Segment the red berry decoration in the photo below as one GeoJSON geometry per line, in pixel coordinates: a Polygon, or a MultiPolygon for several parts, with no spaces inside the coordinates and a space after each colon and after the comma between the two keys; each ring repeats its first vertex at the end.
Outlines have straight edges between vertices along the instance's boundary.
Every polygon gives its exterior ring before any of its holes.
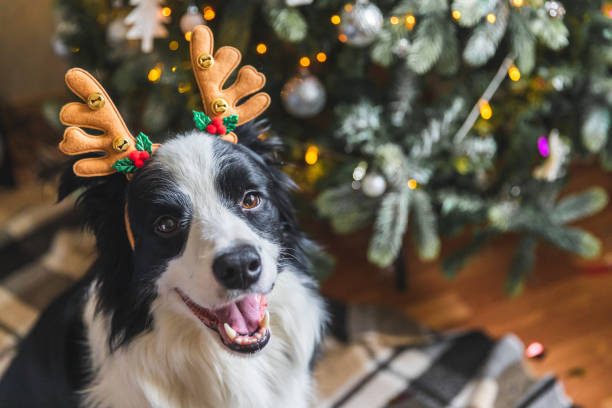
{"type": "Polygon", "coordinates": [[[148,152],[146,151],[140,151],[139,158],[142,160],[146,160],[150,158],[150,156],[148,152]]]}
{"type": "Polygon", "coordinates": [[[225,126],[221,124],[222,125],[217,126],[217,134],[220,135],[224,135],[228,132],[227,131],[225,126]]]}
{"type": "Polygon", "coordinates": [[[140,152],[136,150],[132,150],[129,154],[129,158],[133,161],[137,160],[139,158],[139,154],[140,152]]]}
{"type": "Polygon", "coordinates": [[[213,124],[217,127],[218,127],[222,125],[222,121],[220,117],[216,117],[212,119],[212,124],[213,124]]]}
{"type": "Polygon", "coordinates": [[[210,123],[206,128],[206,131],[211,134],[215,134],[217,129],[217,128],[214,124],[210,123]]]}
{"type": "Polygon", "coordinates": [[[138,159],[134,161],[134,163],[135,167],[140,168],[142,168],[144,165],[144,161],[140,159],[138,159]]]}

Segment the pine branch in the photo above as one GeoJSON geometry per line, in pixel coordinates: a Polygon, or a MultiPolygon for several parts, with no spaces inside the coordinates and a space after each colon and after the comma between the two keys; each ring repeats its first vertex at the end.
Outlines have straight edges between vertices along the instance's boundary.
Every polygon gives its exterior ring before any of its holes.
{"type": "Polygon", "coordinates": [[[582,125],[581,132],[582,141],[585,147],[592,153],[598,153],[601,151],[608,141],[608,135],[610,128],[610,120],[611,122],[609,107],[600,105],[596,105],[590,107],[587,111],[586,117],[582,125]]]}
{"type": "Polygon", "coordinates": [[[437,217],[431,203],[429,196],[423,190],[416,190],[412,192],[411,209],[414,215],[412,219],[411,228],[414,240],[416,244],[420,258],[424,260],[431,260],[437,258],[440,248],[440,240],[437,228],[437,217]]]}
{"type": "Polygon", "coordinates": [[[330,218],[330,222],[335,231],[342,233],[346,233],[354,231],[364,227],[372,221],[376,210],[377,201],[364,196],[364,195],[352,189],[351,185],[341,185],[341,186],[323,191],[318,197],[315,202],[316,207],[321,215],[330,218]]]}
{"type": "Polygon", "coordinates": [[[432,16],[424,18],[418,27],[407,60],[408,66],[414,70],[417,74],[422,74],[430,70],[440,57],[443,47],[443,29],[441,28],[443,24],[448,24],[448,22],[438,17],[432,16]]]}
{"type": "Polygon", "coordinates": [[[499,3],[494,12],[496,19],[494,23],[484,21],[478,25],[469,39],[464,49],[463,57],[466,62],[474,66],[480,66],[486,63],[495,53],[500,42],[503,37],[506,30],[509,11],[507,3],[499,3]]]}
{"type": "Polygon", "coordinates": [[[607,206],[608,202],[608,197],[606,191],[599,187],[595,187],[587,190],[581,193],[572,195],[561,200],[550,213],[550,217],[553,222],[559,224],[569,223],[577,220],[597,213],[607,206]]]}
{"type": "Polygon", "coordinates": [[[451,6],[452,10],[456,10],[461,13],[461,17],[458,21],[458,24],[465,27],[471,27],[477,24],[484,16],[492,11],[497,1],[495,0],[454,0],[451,6]]]}
{"type": "Polygon", "coordinates": [[[561,19],[550,18],[543,8],[539,8],[536,13],[536,18],[531,20],[530,29],[540,40],[540,41],[553,50],[559,50],[565,47],[569,44],[569,31],[561,19]]]}
{"type": "Polygon", "coordinates": [[[513,10],[510,15],[510,23],[511,43],[513,52],[516,57],[516,63],[521,73],[528,76],[534,69],[536,62],[536,39],[529,29],[527,19],[526,12],[521,9],[517,10],[513,10]]]}
{"type": "Polygon", "coordinates": [[[383,199],[374,225],[374,229],[367,255],[369,261],[381,267],[387,267],[396,259],[402,244],[403,236],[407,226],[410,200],[410,191],[406,188],[398,192],[392,192],[385,195],[383,199]]]}
{"type": "Polygon", "coordinates": [[[513,297],[520,295],[523,290],[524,279],[530,274],[534,266],[537,244],[537,240],[531,236],[527,236],[522,238],[517,247],[511,264],[506,282],[506,292],[513,297]]]}

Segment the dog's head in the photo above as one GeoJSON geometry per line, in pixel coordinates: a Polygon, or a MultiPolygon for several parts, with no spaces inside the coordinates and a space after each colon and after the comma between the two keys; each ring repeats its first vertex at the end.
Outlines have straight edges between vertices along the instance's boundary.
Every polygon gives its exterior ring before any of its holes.
{"type": "Polygon", "coordinates": [[[287,266],[306,271],[309,267],[305,250],[310,244],[297,229],[288,191],[294,185],[278,168],[274,159],[279,144],[275,139],[261,140],[258,136],[261,130],[257,124],[249,124],[237,129],[241,144],[232,144],[201,132],[193,132],[178,136],[161,146],[150,161],[128,182],[122,174],[86,179],[75,178],[70,169],[65,173],[60,190],[60,199],[81,185],[85,188],[78,201],[86,222],[96,235],[100,257],[91,271],[98,285],[99,309],[110,318],[111,348],[118,347],[154,325],[153,305],[187,316],[203,330],[217,331],[219,341],[233,351],[251,353],[264,348],[270,337],[266,299],[266,294],[273,290],[277,275],[287,266]],[[126,232],[127,223],[134,238],[134,249],[130,245],[126,232]]]}

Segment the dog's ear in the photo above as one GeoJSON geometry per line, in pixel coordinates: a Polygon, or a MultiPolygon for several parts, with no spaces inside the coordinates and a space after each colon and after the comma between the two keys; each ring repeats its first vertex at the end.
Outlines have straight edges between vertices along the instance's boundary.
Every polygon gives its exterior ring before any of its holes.
{"type": "Polygon", "coordinates": [[[279,154],[284,150],[284,145],[280,138],[267,135],[269,128],[269,124],[267,120],[258,120],[249,122],[237,128],[235,132],[238,136],[239,144],[243,145],[261,156],[265,160],[267,164],[280,164],[279,154]]]}
{"type": "Polygon", "coordinates": [[[123,212],[125,204],[125,193],[128,181],[124,175],[120,173],[98,177],[79,177],[74,174],[73,166],[76,161],[88,157],[95,157],[95,153],[86,155],[76,156],[67,162],[65,169],[61,176],[58,192],[58,201],[62,200],[71,194],[78,194],[76,208],[85,226],[93,232],[97,239],[97,243],[99,251],[108,250],[116,253],[116,246],[127,246],[127,239],[117,239],[117,237],[125,237],[123,212]]]}

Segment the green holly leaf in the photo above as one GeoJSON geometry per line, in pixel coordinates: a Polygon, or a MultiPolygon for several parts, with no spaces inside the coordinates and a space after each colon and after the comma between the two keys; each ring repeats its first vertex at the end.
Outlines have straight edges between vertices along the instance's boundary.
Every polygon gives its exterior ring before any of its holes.
{"type": "Polygon", "coordinates": [[[141,132],[137,135],[136,140],[136,147],[138,151],[146,151],[150,154],[152,154],[152,144],[149,138],[143,133],[141,132]]]}
{"type": "Polygon", "coordinates": [[[195,125],[199,130],[204,131],[205,131],[207,126],[211,123],[211,118],[207,116],[204,112],[199,112],[194,110],[193,113],[193,118],[195,125]]]}
{"type": "Polygon", "coordinates": [[[223,125],[226,127],[227,133],[232,132],[234,131],[237,125],[238,119],[238,115],[234,114],[223,119],[223,125]]]}
{"type": "Polygon", "coordinates": [[[117,172],[126,174],[134,172],[137,169],[129,158],[125,158],[123,159],[118,160],[111,166],[117,170],[117,172]]]}

